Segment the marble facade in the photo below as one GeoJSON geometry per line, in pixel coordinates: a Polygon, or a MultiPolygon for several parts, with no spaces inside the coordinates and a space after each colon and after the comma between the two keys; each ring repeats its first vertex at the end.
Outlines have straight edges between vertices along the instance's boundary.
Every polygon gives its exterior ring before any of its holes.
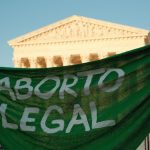
{"type": "Polygon", "coordinates": [[[145,30],[127,26],[98,20],[79,16],[73,16],[63,20],[47,26],[12,40],[7,43],[12,47],[14,51],[13,56],[14,66],[22,68],[41,68],[61,66],[71,65],[81,63],[97,60],[129,50],[139,47],[143,46],[150,43],[150,35],[148,30],[145,30]]]}

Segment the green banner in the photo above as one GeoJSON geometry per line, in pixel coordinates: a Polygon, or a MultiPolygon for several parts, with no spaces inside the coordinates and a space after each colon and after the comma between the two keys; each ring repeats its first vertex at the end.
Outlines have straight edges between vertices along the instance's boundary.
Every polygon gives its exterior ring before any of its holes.
{"type": "Polygon", "coordinates": [[[5,150],[30,150],[34,149],[39,150],[73,150],[132,150],[136,149],[150,131],[150,45],[137,49],[101,60],[72,66],[41,69],[26,69],[4,68],[0,68],[0,143],[5,150]]]}

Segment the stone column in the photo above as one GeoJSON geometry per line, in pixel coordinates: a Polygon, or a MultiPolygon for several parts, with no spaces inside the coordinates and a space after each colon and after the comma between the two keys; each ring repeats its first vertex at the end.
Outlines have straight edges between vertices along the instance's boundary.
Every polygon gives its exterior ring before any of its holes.
{"type": "Polygon", "coordinates": [[[81,56],[81,60],[83,64],[84,63],[89,62],[88,56],[81,56]]]}
{"type": "Polygon", "coordinates": [[[47,68],[52,67],[53,66],[52,57],[45,57],[46,64],[47,68]]]}
{"type": "Polygon", "coordinates": [[[29,58],[30,66],[30,68],[37,68],[36,58],[29,58]]]}
{"type": "Polygon", "coordinates": [[[21,68],[21,59],[17,58],[15,59],[14,59],[13,63],[14,61],[14,67],[21,68]]]}
{"type": "Polygon", "coordinates": [[[150,44],[150,31],[148,34],[148,44],[150,44]]]}
{"type": "Polygon", "coordinates": [[[98,54],[99,60],[102,59],[102,54],[98,54]]]}
{"type": "Polygon", "coordinates": [[[63,61],[63,66],[67,66],[70,65],[69,61],[69,57],[62,57],[63,61]]]}

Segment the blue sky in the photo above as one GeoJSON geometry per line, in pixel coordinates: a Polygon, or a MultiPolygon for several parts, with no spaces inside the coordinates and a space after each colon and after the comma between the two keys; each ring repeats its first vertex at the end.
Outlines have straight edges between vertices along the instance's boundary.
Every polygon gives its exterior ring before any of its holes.
{"type": "Polygon", "coordinates": [[[150,30],[150,0],[93,0],[0,0],[0,67],[13,67],[12,56],[13,58],[13,49],[8,46],[7,41],[19,36],[37,29],[65,18],[74,15],[78,15],[98,19],[112,22],[136,27],[150,30]]]}

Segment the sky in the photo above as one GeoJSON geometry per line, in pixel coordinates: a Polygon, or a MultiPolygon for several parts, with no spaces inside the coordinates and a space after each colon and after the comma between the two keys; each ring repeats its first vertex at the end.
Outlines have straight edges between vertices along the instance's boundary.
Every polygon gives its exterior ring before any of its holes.
{"type": "Polygon", "coordinates": [[[145,29],[150,30],[150,0],[0,0],[0,67],[13,67],[13,49],[6,43],[10,40],[27,33],[60,20],[62,20],[68,17],[75,15],[83,16],[111,22],[127,25],[131,26],[145,29]]]}

